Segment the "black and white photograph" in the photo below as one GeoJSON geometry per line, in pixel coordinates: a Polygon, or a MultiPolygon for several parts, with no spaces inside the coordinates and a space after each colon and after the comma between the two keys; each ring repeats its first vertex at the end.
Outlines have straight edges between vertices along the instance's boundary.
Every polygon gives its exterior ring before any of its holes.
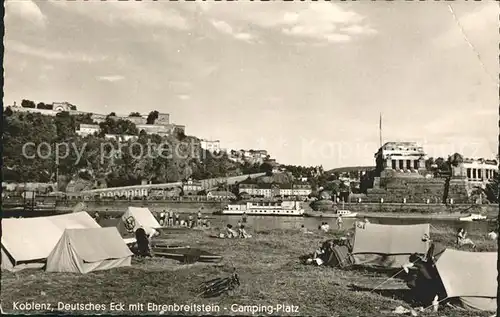
{"type": "Polygon", "coordinates": [[[13,315],[322,316],[496,317],[498,285],[499,143],[500,10],[498,1],[391,1],[235,0],[231,1],[105,0],[4,0],[2,142],[1,266],[0,312],[13,315]]]}

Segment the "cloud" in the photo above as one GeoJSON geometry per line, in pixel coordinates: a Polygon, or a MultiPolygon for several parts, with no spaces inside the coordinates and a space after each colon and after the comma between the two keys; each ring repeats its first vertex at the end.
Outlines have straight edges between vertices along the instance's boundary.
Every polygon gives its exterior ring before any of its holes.
{"type": "Polygon", "coordinates": [[[5,14],[6,20],[17,17],[23,19],[23,24],[29,22],[39,27],[44,27],[46,24],[46,16],[42,12],[36,3],[30,0],[18,1],[10,0],[5,2],[5,14]]]}
{"type": "Polygon", "coordinates": [[[97,2],[80,2],[56,1],[52,0],[51,3],[56,6],[63,9],[80,14],[109,25],[126,24],[133,26],[143,26],[172,28],[182,30],[188,30],[190,27],[186,19],[176,10],[160,2],[127,1],[97,2]]]}
{"type": "Polygon", "coordinates": [[[182,100],[189,100],[191,97],[188,95],[178,95],[178,98],[182,100]]]}
{"type": "Polygon", "coordinates": [[[109,75],[107,76],[99,76],[98,75],[97,80],[102,81],[114,82],[122,80],[126,78],[120,75],[109,75]]]}
{"type": "Polygon", "coordinates": [[[358,24],[363,18],[355,12],[342,10],[339,6],[329,3],[310,3],[306,8],[298,12],[286,12],[282,18],[282,22],[285,26],[282,31],[286,34],[323,40],[330,42],[346,42],[351,40],[351,36],[347,34],[343,34],[342,30],[338,30],[339,26],[344,25],[349,25],[343,28],[345,32],[353,34],[359,34],[366,29],[358,24]]]}
{"type": "Polygon", "coordinates": [[[367,26],[356,25],[352,25],[350,26],[341,28],[340,31],[350,34],[355,35],[372,34],[376,34],[377,32],[373,29],[367,26]]]}
{"type": "MultiPolygon", "coordinates": [[[[262,11],[262,5],[258,3],[251,3],[239,2],[237,9],[228,3],[223,5],[216,3],[200,2],[198,6],[204,14],[219,20],[230,21],[243,22],[263,28],[267,28],[277,30],[284,34],[304,39],[313,39],[328,43],[329,42],[345,42],[350,40],[355,36],[374,34],[377,32],[363,23],[364,17],[355,12],[343,9],[341,5],[324,2],[322,3],[295,3],[291,4],[283,3],[270,3],[266,4],[266,10],[262,11]]],[[[219,26],[221,30],[230,31],[227,25],[221,24],[219,26]]]]}
{"type": "Polygon", "coordinates": [[[73,52],[63,52],[59,51],[51,50],[41,47],[36,47],[30,46],[20,42],[14,41],[7,41],[5,44],[5,50],[7,55],[10,51],[21,54],[28,55],[48,60],[53,60],[73,62],[87,62],[89,63],[94,62],[103,61],[108,58],[104,56],[99,56],[90,54],[73,52]]]}
{"type": "Polygon", "coordinates": [[[212,20],[211,23],[217,30],[221,32],[232,36],[236,39],[245,41],[249,41],[255,38],[254,37],[254,36],[248,33],[242,32],[236,32],[231,25],[224,21],[218,20],[212,20]]]}

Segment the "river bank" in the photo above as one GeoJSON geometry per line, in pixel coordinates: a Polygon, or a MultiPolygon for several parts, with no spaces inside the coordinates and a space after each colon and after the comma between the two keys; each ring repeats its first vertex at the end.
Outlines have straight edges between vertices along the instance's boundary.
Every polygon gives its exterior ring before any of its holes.
{"type": "MultiPolygon", "coordinates": [[[[47,273],[42,271],[23,271],[16,273],[2,273],[2,285],[1,299],[4,312],[12,312],[12,302],[22,302],[51,303],[56,308],[58,302],[71,304],[82,303],[107,304],[106,309],[99,311],[81,311],[72,313],[87,314],[123,314],[134,315],[148,313],[148,311],[111,311],[109,302],[128,304],[144,303],[173,304],[202,304],[220,307],[220,311],[207,313],[211,315],[252,315],[248,313],[238,313],[231,308],[235,303],[241,307],[251,305],[264,306],[282,304],[299,307],[297,312],[276,312],[271,315],[290,316],[396,316],[389,312],[399,306],[410,307],[404,298],[406,286],[399,279],[387,281],[387,275],[359,270],[344,270],[327,267],[306,266],[300,263],[299,257],[312,252],[325,240],[344,233],[329,233],[313,235],[303,235],[297,230],[272,230],[254,231],[251,227],[247,229],[254,238],[241,240],[211,239],[207,236],[216,232],[193,231],[173,232],[167,236],[170,245],[188,245],[224,256],[222,263],[181,265],[172,260],[157,258],[143,260],[133,259],[132,267],[84,274],[47,273]],[[231,294],[211,299],[198,297],[197,289],[200,283],[214,278],[230,276],[234,269],[240,275],[241,286],[231,294]],[[370,285],[371,289],[381,285],[376,291],[355,291],[351,285],[370,285]],[[393,290],[396,285],[400,290],[393,290]]],[[[451,246],[454,242],[454,231],[446,229],[433,230],[430,237],[437,242],[451,246]]],[[[470,232],[469,236],[478,244],[477,251],[496,250],[496,241],[485,240],[484,236],[470,232]]],[[[442,306],[439,316],[489,316],[489,314],[454,311],[442,306]]],[[[437,316],[431,312],[419,312],[419,316],[437,316]]],[[[166,312],[165,315],[185,315],[179,312],[166,312]]],[[[201,312],[187,312],[191,315],[208,315],[201,312]]]]}
{"type": "MultiPolygon", "coordinates": [[[[404,219],[427,220],[458,220],[462,217],[466,217],[468,214],[457,213],[447,214],[431,214],[409,213],[402,213],[394,212],[390,213],[368,212],[361,212],[357,213],[356,217],[348,217],[351,218],[355,218],[360,219],[364,218],[381,219],[404,219]]],[[[333,213],[326,213],[308,212],[310,213],[305,213],[304,217],[321,218],[337,218],[338,216],[333,213]]]]}

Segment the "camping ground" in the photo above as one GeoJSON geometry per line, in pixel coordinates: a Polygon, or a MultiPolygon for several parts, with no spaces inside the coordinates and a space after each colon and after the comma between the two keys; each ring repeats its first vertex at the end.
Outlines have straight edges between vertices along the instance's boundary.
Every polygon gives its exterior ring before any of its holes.
{"type": "MultiPolygon", "coordinates": [[[[390,312],[399,306],[410,307],[403,299],[404,291],[386,290],[399,284],[404,288],[403,281],[391,280],[383,284],[376,290],[370,291],[388,278],[384,275],[367,271],[343,270],[327,267],[308,266],[301,264],[299,257],[314,251],[325,240],[335,234],[307,235],[297,231],[281,230],[251,232],[254,238],[237,240],[207,238],[208,232],[196,230],[178,232],[164,237],[172,245],[188,245],[223,255],[225,260],[218,264],[206,264],[200,263],[183,265],[171,260],[159,258],[149,259],[133,259],[131,267],[81,274],[49,273],[39,270],[26,270],[15,273],[6,272],[2,274],[2,286],[1,299],[3,312],[24,313],[20,311],[12,311],[13,302],[51,303],[54,308],[58,302],[106,304],[108,309],[99,313],[124,314],[141,314],[136,311],[109,311],[109,302],[129,304],[143,303],[174,304],[218,304],[221,308],[219,315],[238,314],[230,312],[231,305],[267,305],[286,304],[300,307],[298,313],[282,313],[278,315],[339,316],[396,316],[390,312]],[[230,276],[234,268],[240,276],[241,286],[233,293],[217,298],[206,299],[197,296],[196,290],[200,283],[213,278],[230,276]],[[352,284],[369,286],[366,291],[353,291],[352,284]]],[[[453,246],[455,231],[450,229],[432,227],[431,238],[439,244],[453,246]]],[[[492,313],[465,312],[442,307],[437,314],[431,311],[419,312],[419,316],[490,316],[492,313]]],[[[468,235],[478,244],[477,251],[497,251],[496,241],[489,241],[485,236],[471,231],[468,235]]],[[[93,314],[97,311],[77,311],[78,314],[93,314]]],[[[173,312],[165,314],[179,315],[173,312]]],[[[188,316],[194,313],[183,313],[188,316]]]]}

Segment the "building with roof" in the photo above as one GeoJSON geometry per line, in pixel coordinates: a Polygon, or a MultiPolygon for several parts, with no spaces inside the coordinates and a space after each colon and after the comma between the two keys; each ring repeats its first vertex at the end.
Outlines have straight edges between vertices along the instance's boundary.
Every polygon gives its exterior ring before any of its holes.
{"type": "Polygon", "coordinates": [[[469,197],[467,180],[463,177],[454,177],[448,181],[444,178],[440,177],[434,177],[432,173],[426,169],[425,162],[427,158],[423,148],[415,142],[386,142],[378,151],[375,155],[376,166],[371,187],[367,189],[365,201],[370,202],[403,203],[443,203],[445,198],[450,201],[452,200],[456,203],[462,203],[467,202],[469,197]]]}
{"type": "Polygon", "coordinates": [[[99,125],[91,124],[80,124],[80,125],[77,131],[76,129],[76,134],[83,137],[90,135],[94,135],[92,134],[97,133],[101,130],[100,129],[99,125]]]}
{"type": "Polygon", "coordinates": [[[203,186],[201,181],[197,181],[190,179],[188,180],[182,184],[182,190],[185,196],[186,195],[195,195],[199,192],[203,190],[203,186]]]}
{"type": "Polygon", "coordinates": [[[138,139],[138,137],[137,135],[115,134],[105,134],[105,139],[111,140],[113,139],[121,142],[134,141],[138,139]]]}
{"type": "Polygon", "coordinates": [[[425,162],[427,158],[426,154],[421,146],[415,142],[387,142],[375,153],[376,169],[381,172],[385,170],[390,170],[402,173],[406,172],[417,173],[420,171],[425,171],[425,162]]]}
{"type": "Polygon", "coordinates": [[[211,153],[218,152],[221,150],[220,145],[220,141],[218,140],[211,140],[201,139],[200,142],[200,147],[205,150],[211,152],[211,153]]]}
{"type": "Polygon", "coordinates": [[[265,183],[256,183],[247,182],[239,184],[238,192],[241,195],[245,193],[251,197],[255,197],[272,198],[279,197],[283,198],[290,197],[306,197],[311,194],[312,190],[311,186],[307,183],[291,184],[265,183]]]}
{"type": "Polygon", "coordinates": [[[497,176],[498,172],[498,162],[495,160],[491,160],[480,158],[464,158],[462,162],[456,167],[452,167],[453,171],[453,176],[458,177],[466,178],[469,184],[469,188],[479,187],[483,188],[497,176]]]}
{"type": "Polygon", "coordinates": [[[207,195],[207,199],[228,200],[232,200],[236,199],[236,195],[228,191],[210,191],[207,195]]]}

